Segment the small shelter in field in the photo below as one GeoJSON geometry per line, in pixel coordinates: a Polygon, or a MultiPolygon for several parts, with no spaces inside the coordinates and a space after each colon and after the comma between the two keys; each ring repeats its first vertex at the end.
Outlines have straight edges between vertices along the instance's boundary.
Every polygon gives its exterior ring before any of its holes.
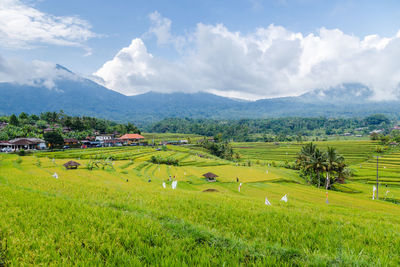
{"type": "Polygon", "coordinates": [[[217,177],[219,176],[213,173],[209,172],[205,174],[202,175],[208,180],[206,181],[212,182],[216,182],[216,177],[217,177]]]}
{"type": "Polygon", "coordinates": [[[77,163],[79,162],[71,161],[69,161],[66,163],[62,165],[67,169],[76,169],[82,164],[77,163]]]}

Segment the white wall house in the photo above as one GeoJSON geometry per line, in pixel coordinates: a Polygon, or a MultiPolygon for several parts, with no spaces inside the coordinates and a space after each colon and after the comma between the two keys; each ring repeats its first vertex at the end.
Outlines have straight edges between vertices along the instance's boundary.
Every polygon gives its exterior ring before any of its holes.
{"type": "Polygon", "coordinates": [[[112,137],[107,135],[104,135],[100,136],[96,136],[95,140],[98,141],[103,142],[101,141],[111,140],[112,138],[112,137]]]}

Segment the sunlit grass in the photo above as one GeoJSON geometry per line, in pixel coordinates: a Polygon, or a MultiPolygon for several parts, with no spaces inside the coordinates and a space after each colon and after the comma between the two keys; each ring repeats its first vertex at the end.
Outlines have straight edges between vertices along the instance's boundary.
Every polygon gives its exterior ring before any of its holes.
{"type": "MultiPolygon", "coordinates": [[[[0,261],[13,265],[159,265],[167,266],[186,265],[225,265],[229,266],[246,265],[344,265],[398,266],[400,262],[398,255],[400,247],[400,209],[398,205],[381,200],[372,201],[372,185],[363,181],[362,177],[372,181],[375,167],[370,148],[373,144],[367,142],[362,145],[350,143],[351,149],[338,142],[341,153],[355,158],[353,167],[357,169],[357,176],[345,185],[352,193],[329,191],[329,204],[325,204],[326,198],[325,191],[304,184],[295,171],[266,165],[240,166],[211,156],[199,157],[191,149],[171,147],[169,151],[157,151],[152,148],[131,148],[75,150],[22,157],[19,162],[17,155],[0,155],[0,261]],[[114,169],[86,169],[85,164],[99,155],[115,155],[114,169]],[[187,163],[180,166],[157,165],[147,162],[148,158],[158,153],[178,158],[187,163]],[[72,158],[83,165],[77,170],[67,170],[61,165],[72,158]],[[218,175],[217,182],[207,183],[201,175],[209,171],[218,175]],[[170,175],[176,178],[178,185],[176,190],[171,189],[170,175]],[[289,202],[285,203],[279,200],[284,194],[288,194],[289,202]],[[201,192],[211,187],[219,192],[207,193],[201,192]],[[243,183],[240,193],[236,177],[243,183]],[[264,205],[265,197],[271,202],[272,206],[264,205]],[[55,172],[59,175],[58,180],[51,176],[55,172]],[[164,180],[168,188],[161,187],[164,180]]],[[[385,154],[382,159],[382,175],[394,181],[398,178],[396,166],[400,163],[400,153],[385,154]]],[[[261,161],[283,161],[285,148],[278,153],[264,152],[265,158],[258,152],[261,161]]],[[[400,199],[400,188],[389,186],[391,197],[400,199]]],[[[257,148],[259,144],[246,144],[257,148]]]]}

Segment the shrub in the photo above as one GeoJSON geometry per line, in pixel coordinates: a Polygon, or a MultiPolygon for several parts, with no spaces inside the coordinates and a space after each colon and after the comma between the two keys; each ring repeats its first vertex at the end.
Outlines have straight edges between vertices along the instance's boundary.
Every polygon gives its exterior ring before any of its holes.
{"type": "Polygon", "coordinates": [[[159,155],[155,156],[154,155],[150,158],[150,162],[154,163],[155,164],[162,164],[178,166],[179,165],[179,161],[176,159],[171,157],[163,158],[160,156],[159,155]]]}

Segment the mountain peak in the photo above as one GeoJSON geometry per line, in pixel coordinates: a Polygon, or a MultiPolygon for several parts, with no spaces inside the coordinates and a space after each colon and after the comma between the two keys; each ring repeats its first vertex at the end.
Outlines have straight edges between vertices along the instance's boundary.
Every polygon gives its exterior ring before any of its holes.
{"type": "Polygon", "coordinates": [[[59,64],[56,64],[55,67],[55,69],[60,70],[66,71],[67,72],[71,74],[76,74],[74,73],[67,68],[59,64]]]}

